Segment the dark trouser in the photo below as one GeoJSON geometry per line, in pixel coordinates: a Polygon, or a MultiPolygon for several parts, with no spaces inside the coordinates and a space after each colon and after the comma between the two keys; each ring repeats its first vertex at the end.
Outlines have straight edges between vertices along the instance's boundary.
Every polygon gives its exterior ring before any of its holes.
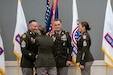
{"type": "Polygon", "coordinates": [[[22,66],[22,75],[33,75],[33,68],[23,68],[22,66]]]}
{"type": "Polygon", "coordinates": [[[68,67],[60,67],[62,68],[57,68],[57,75],[68,75],[68,67]]]}
{"type": "Polygon", "coordinates": [[[57,71],[56,67],[38,67],[36,68],[37,70],[37,75],[47,75],[45,74],[52,75],[57,75],[57,71]]]}
{"type": "Polygon", "coordinates": [[[90,70],[93,63],[93,61],[89,61],[91,62],[86,62],[85,65],[84,69],[81,69],[81,75],[90,75],[90,70]]]}

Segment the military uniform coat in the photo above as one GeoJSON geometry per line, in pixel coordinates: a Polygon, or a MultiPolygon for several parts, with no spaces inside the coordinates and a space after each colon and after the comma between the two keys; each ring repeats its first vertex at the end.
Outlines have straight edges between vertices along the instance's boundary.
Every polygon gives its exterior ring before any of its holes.
{"type": "Polygon", "coordinates": [[[54,51],[54,55],[56,62],[56,66],[59,67],[66,67],[66,61],[72,61],[72,55],[71,57],[72,49],[71,42],[71,38],[68,32],[62,30],[58,36],[57,33],[55,33],[54,38],[54,49],[53,53],[54,51]]]}
{"type": "Polygon", "coordinates": [[[34,65],[35,57],[38,52],[38,44],[36,40],[34,41],[31,40],[34,39],[37,37],[37,34],[32,32],[29,30],[27,32],[23,34],[20,40],[21,49],[22,55],[20,66],[26,68],[30,68],[34,67],[34,65]]]}
{"type": "Polygon", "coordinates": [[[76,62],[82,64],[80,65],[85,65],[86,62],[93,61],[94,59],[90,51],[91,41],[90,36],[87,31],[83,32],[79,37],[77,42],[77,46],[78,50],[76,62]]]}
{"type": "Polygon", "coordinates": [[[35,65],[37,67],[55,67],[56,65],[55,60],[53,54],[53,42],[52,37],[48,36],[47,36],[44,34],[41,35],[37,37],[39,38],[37,38],[39,42],[39,46],[38,49],[39,51],[38,56],[36,60],[35,65]]]}

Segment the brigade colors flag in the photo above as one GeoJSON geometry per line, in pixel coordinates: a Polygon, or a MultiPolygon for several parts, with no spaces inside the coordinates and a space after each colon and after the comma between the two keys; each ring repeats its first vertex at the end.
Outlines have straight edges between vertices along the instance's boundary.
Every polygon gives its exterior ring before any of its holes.
{"type": "Polygon", "coordinates": [[[111,67],[113,67],[113,63],[112,65],[113,61],[113,14],[110,0],[108,0],[106,8],[105,17],[104,27],[103,34],[102,45],[102,49],[105,54],[105,59],[104,59],[106,64],[111,67]],[[111,64],[110,65],[110,63],[111,63],[111,64]]]}
{"type": "Polygon", "coordinates": [[[14,45],[14,53],[19,61],[21,58],[21,53],[20,42],[20,38],[23,33],[27,31],[27,26],[26,21],[23,10],[21,3],[21,2],[22,1],[18,0],[17,13],[17,18],[15,30],[14,35],[13,41],[14,45]]]}
{"type": "Polygon", "coordinates": [[[1,30],[0,33],[0,75],[5,75],[5,65],[4,54],[4,50],[3,43],[1,35],[1,30]]]}

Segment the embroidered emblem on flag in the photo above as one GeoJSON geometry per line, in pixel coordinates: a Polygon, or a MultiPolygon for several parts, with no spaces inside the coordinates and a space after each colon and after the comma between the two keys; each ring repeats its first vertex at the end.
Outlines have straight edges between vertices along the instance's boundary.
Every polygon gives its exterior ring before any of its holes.
{"type": "Polygon", "coordinates": [[[78,26],[73,30],[72,35],[72,41],[75,46],[76,46],[76,42],[80,34],[78,30],[78,26]]]}
{"type": "Polygon", "coordinates": [[[104,38],[105,38],[105,39],[112,48],[113,48],[113,38],[107,33],[104,38]]]}
{"type": "Polygon", "coordinates": [[[20,35],[18,33],[15,38],[16,42],[18,42],[19,45],[20,43],[20,35]]]}
{"type": "Polygon", "coordinates": [[[0,55],[2,55],[4,51],[3,50],[0,46],[0,55]]]}

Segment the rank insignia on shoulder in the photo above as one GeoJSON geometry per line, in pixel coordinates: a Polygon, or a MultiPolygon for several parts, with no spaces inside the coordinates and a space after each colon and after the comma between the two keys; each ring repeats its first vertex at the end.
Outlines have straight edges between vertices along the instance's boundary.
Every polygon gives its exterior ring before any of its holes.
{"type": "Polygon", "coordinates": [[[86,39],[88,37],[85,35],[83,35],[83,39],[86,39]]]}
{"type": "Polygon", "coordinates": [[[57,40],[56,39],[56,37],[53,37],[53,41],[57,40]]]}
{"type": "Polygon", "coordinates": [[[64,46],[67,44],[64,42],[63,45],[64,46]]]}
{"type": "Polygon", "coordinates": [[[26,38],[26,34],[24,34],[23,33],[22,38],[26,38]]]}

